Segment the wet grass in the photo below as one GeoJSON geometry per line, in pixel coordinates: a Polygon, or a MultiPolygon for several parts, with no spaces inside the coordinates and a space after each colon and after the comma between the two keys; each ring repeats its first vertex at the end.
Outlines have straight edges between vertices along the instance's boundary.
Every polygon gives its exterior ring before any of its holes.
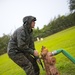
{"type": "MultiPolygon", "coordinates": [[[[44,39],[43,41],[38,41],[40,42],[36,41],[35,44],[36,49],[39,51],[40,54],[41,48],[42,46],[46,46],[49,50],[50,51],[58,50],[59,49],[63,49],[70,53],[74,58],[75,56],[75,26],[72,27],[67,29],[52,35],[45,38],[44,39]]],[[[5,55],[1,55],[0,58],[0,75],[25,75],[25,72],[17,65],[10,59],[9,58],[7,54],[3,54],[5,55]]],[[[58,69],[61,75],[75,75],[75,64],[74,64],[66,57],[61,53],[55,56],[57,60],[56,65],[56,66],[58,69]]],[[[44,72],[39,64],[40,70],[40,75],[46,75],[45,72],[45,70],[44,72]]]]}

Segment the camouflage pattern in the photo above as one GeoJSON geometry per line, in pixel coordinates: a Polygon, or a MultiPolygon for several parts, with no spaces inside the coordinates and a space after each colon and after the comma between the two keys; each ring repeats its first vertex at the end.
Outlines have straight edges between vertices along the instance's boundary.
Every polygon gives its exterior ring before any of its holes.
{"type": "Polygon", "coordinates": [[[27,54],[19,53],[14,52],[16,53],[9,54],[9,57],[18,65],[24,70],[27,75],[39,75],[40,72],[39,69],[38,65],[35,58],[34,59],[31,55],[27,54]],[[13,55],[13,56],[12,57],[12,55],[13,55]]]}
{"type": "Polygon", "coordinates": [[[32,16],[27,16],[23,18],[23,26],[22,26],[17,29],[16,30],[11,37],[9,41],[8,46],[7,52],[10,58],[21,67],[25,70],[27,75],[39,75],[39,68],[35,59],[36,58],[34,58],[30,55],[33,55],[34,50],[35,50],[33,37],[32,33],[33,35],[33,30],[31,28],[31,23],[32,21],[36,21],[36,18],[32,16]]]}

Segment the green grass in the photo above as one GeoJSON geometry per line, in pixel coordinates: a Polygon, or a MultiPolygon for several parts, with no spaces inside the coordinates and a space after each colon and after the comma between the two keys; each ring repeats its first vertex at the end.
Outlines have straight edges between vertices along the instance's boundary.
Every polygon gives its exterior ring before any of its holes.
{"type": "MultiPolygon", "coordinates": [[[[35,44],[36,49],[39,51],[40,54],[41,48],[42,46],[46,46],[49,50],[50,51],[58,50],[59,49],[63,49],[67,51],[74,57],[75,57],[75,26],[72,27],[57,33],[53,35],[49,36],[43,39],[45,40],[41,41],[38,41],[40,42],[36,41],[35,44]]],[[[0,75],[25,75],[24,71],[10,59],[9,58],[7,54],[3,54],[5,55],[0,56],[0,75]]],[[[58,69],[61,75],[75,75],[75,64],[74,64],[66,57],[61,53],[55,56],[57,60],[56,65],[56,66],[58,69]]],[[[40,75],[46,75],[45,72],[46,71],[43,71],[40,65],[39,65],[41,72],[40,70],[40,75]]]]}

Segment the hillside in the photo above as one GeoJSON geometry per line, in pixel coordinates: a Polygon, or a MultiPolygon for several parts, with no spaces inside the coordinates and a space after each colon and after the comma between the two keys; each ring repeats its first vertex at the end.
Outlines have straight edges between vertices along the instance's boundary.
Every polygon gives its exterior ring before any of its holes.
{"type": "MultiPolygon", "coordinates": [[[[49,50],[50,51],[61,49],[63,49],[67,51],[74,57],[75,57],[75,26],[72,27],[57,33],[53,35],[49,36],[43,39],[45,40],[41,41],[36,41],[35,44],[36,49],[39,50],[39,54],[41,50],[42,45],[43,46],[46,46],[49,50]]],[[[5,55],[0,56],[0,75],[24,75],[24,71],[11,60],[9,58],[7,55],[8,54],[3,54],[5,55]]],[[[75,75],[75,64],[74,64],[66,57],[61,53],[60,54],[55,56],[57,60],[56,65],[61,74],[62,75],[75,75]]],[[[41,71],[41,75],[45,75],[45,73],[40,66],[41,71]]]]}

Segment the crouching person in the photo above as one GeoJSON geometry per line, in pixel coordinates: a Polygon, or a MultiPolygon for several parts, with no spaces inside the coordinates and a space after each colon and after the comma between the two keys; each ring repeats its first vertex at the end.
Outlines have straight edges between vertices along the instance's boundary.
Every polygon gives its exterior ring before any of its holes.
{"type": "Polygon", "coordinates": [[[9,57],[18,65],[25,71],[27,75],[39,75],[40,72],[38,64],[37,65],[36,59],[39,55],[37,50],[35,50],[33,38],[33,34],[32,36],[33,30],[32,29],[34,28],[35,24],[36,18],[32,16],[27,16],[23,18],[23,26],[22,26],[15,30],[15,31],[11,37],[9,41],[8,46],[7,52],[9,57]]]}

